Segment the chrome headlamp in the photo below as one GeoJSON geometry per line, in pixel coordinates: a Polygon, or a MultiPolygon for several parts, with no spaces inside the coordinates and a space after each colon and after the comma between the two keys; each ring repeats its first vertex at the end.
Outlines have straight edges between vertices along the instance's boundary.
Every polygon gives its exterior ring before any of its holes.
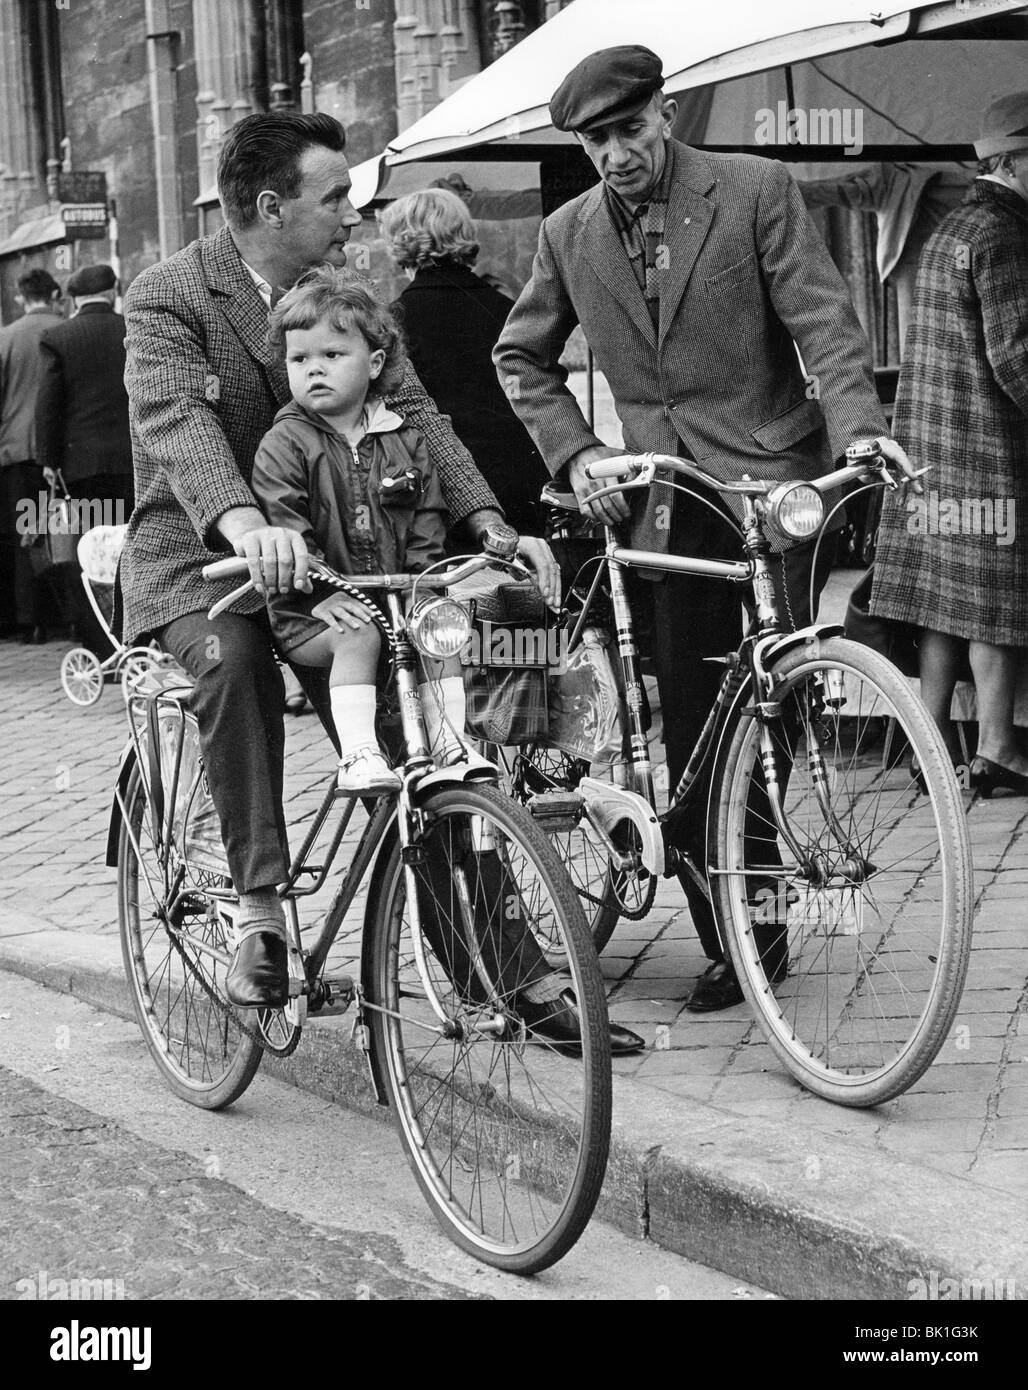
{"type": "Polygon", "coordinates": [[[816,534],[823,522],[825,514],[824,500],[816,488],[802,482],[787,482],[776,485],[767,495],[765,501],[769,518],[785,536],[797,541],[808,540],[816,534]]]}
{"type": "Polygon", "coordinates": [[[446,659],[456,656],[471,637],[471,618],[467,609],[456,600],[443,595],[434,595],[416,603],[407,620],[408,633],[412,642],[420,653],[434,659],[446,659]]]}

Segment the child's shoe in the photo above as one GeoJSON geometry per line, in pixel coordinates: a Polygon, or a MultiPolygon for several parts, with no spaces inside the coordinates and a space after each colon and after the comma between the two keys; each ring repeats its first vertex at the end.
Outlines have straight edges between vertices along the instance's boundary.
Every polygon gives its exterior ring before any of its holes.
{"type": "Polygon", "coordinates": [[[390,793],[400,791],[401,780],[397,773],[390,769],[378,748],[367,746],[357,749],[346,757],[340,760],[337,775],[337,788],[340,792],[357,795],[390,793]]]}

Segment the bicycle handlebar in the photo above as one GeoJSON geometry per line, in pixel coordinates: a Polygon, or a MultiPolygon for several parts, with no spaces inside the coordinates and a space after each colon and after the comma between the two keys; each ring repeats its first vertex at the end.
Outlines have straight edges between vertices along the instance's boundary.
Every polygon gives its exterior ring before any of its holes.
{"type": "MultiPolygon", "coordinates": [[[[521,578],[531,577],[531,571],[519,560],[506,560],[490,554],[470,556],[462,563],[440,572],[385,574],[341,575],[324,561],[312,556],[309,562],[309,574],[313,579],[342,580],[349,586],[361,589],[384,589],[396,592],[409,591],[416,583],[419,588],[442,589],[466,579],[493,565],[497,565],[512,571],[521,578]]],[[[254,586],[249,574],[249,561],[242,557],[231,557],[204,565],[202,572],[204,578],[210,580],[247,576],[247,582],[211,606],[208,617],[213,619],[254,586]]]]}
{"type": "MultiPolygon", "coordinates": [[[[623,479],[622,488],[647,487],[654,479],[656,469],[660,468],[689,477],[720,493],[733,492],[757,496],[766,495],[771,489],[783,485],[757,480],[729,482],[715,478],[693,461],[674,456],[649,452],[636,455],[627,454],[594,462],[585,466],[586,476],[593,480],[608,479],[623,479]]],[[[893,482],[885,470],[885,460],[879,452],[814,479],[801,481],[821,492],[829,491],[854,481],[866,481],[876,476],[886,483],[893,482]]],[[[616,484],[605,491],[622,490],[616,484]]]]}

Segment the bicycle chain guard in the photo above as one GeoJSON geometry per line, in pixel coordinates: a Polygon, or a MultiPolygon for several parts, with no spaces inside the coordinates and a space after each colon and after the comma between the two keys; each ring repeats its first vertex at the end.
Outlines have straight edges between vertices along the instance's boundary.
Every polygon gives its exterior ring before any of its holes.
{"type": "MultiPolygon", "coordinates": [[[[577,790],[584,800],[587,815],[603,836],[609,840],[619,824],[629,820],[638,833],[643,867],[654,877],[661,877],[664,869],[664,846],[662,832],[656,813],[647,800],[635,792],[586,776],[580,780],[577,790]]],[[[617,855],[617,847],[611,843],[609,848],[617,855]]]]}

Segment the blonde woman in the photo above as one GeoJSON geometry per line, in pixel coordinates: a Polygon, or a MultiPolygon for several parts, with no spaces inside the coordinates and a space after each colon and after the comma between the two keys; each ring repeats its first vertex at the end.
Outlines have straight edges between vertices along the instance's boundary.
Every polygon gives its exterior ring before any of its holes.
{"type": "Polygon", "coordinates": [[[538,534],[541,518],[536,502],[549,475],[528,434],[515,415],[498,382],[491,355],[513,302],[471,270],[479,251],[475,225],[460,197],[446,190],[432,188],[396,200],[379,217],[387,250],[397,266],[407,272],[412,282],[392,306],[403,328],[412,365],[441,413],[450,416],[454,431],[471,454],[504,509],[508,521],[522,534],[538,534]]]}

